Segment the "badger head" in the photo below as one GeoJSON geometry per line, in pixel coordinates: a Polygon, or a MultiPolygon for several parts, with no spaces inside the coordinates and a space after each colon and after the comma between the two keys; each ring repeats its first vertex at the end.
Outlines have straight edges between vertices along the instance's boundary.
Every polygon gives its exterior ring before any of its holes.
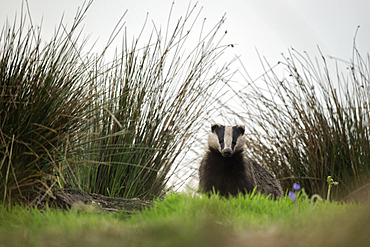
{"type": "Polygon", "coordinates": [[[242,151],[245,143],[244,134],[245,129],[244,125],[228,126],[221,125],[217,124],[213,124],[211,127],[211,132],[208,138],[208,144],[210,149],[216,150],[221,153],[225,157],[231,157],[235,152],[242,151]]]}

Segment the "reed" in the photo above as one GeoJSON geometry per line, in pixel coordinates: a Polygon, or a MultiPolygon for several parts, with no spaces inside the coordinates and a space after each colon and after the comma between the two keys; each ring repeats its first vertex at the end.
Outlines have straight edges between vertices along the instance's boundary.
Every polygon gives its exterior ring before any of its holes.
{"type": "Polygon", "coordinates": [[[171,20],[171,9],[166,30],[159,29],[154,25],[150,32],[145,25],[139,36],[131,42],[121,19],[114,30],[106,48],[98,56],[91,56],[85,47],[87,40],[81,38],[83,30],[79,27],[92,1],[88,1],[80,8],[69,31],[61,21],[51,41],[42,46],[41,30],[27,22],[31,15],[22,13],[21,21],[13,26],[5,25],[0,36],[0,143],[0,196],[3,202],[21,199],[35,204],[52,196],[56,188],[75,189],[112,196],[150,198],[161,195],[170,177],[177,173],[179,167],[184,167],[182,160],[189,150],[195,134],[212,110],[211,106],[217,94],[213,92],[217,84],[231,76],[227,63],[217,69],[216,62],[229,46],[221,44],[225,33],[220,31],[224,18],[210,28],[199,20],[200,10],[195,6],[189,8],[183,17],[173,24],[171,20]],[[123,37],[122,48],[111,61],[105,62],[107,50],[120,33],[123,37]],[[143,33],[150,33],[147,39],[143,33]],[[200,26],[199,31],[193,30],[200,26]]]}
{"type": "Polygon", "coordinates": [[[90,97],[87,93],[91,80],[85,76],[91,64],[89,60],[80,56],[86,42],[81,40],[79,26],[88,7],[88,2],[77,14],[72,26],[68,30],[62,23],[57,27],[52,39],[44,44],[41,38],[41,31],[37,27],[30,25],[27,18],[31,15],[21,14],[20,22],[14,21],[13,26],[6,22],[0,34],[0,177],[0,197],[2,201],[19,200],[31,201],[39,195],[49,193],[51,188],[56,182],[56,174],[63,178],[59,160],[67,146],[75,143],[77,135],[81,127],[81,123],[90,102],[90,97]]]}
{"type": "Polygon", "coordinates": [[[303,54],[292,49],[282,62],[274,66],[270,66],[266,61],[261,60],[266,71],[260,79],[256,81],[247,80],[248,84],[241,92],[238,97],[245,108],[245,114],[240,117],[247,123],[248,133],[247,143],[250,149],[250,155],[264,164],[278,176],[284,188],[289,189],[294,182],[299,183],[310,194],[326,195],[327,188],[326,179],[330,174],[340,183],[335,189],[341,190],[334,192],[336,196],[348,194],[354,188],[358,187],[369,181],[370,141],[369,136],[370,132],[369,91],[370,60],[368,55],[364,59],[354,44],[352,60],[344,64],[348,72],[337,69],[342,65],[337,62],[334,66],[328,62],[328,58],[322,55],[321,58],[312,59],[307,53],[303,54]]]}
{"type": "MultiPolygon", "coordinates": [[[[130,43],[130,39],[125,30],[121,49],[116,54],[112,62],[99,64],[90,74],[94,85],[91,89],[91,95],[96,95],[89,107],[89,119],[81,130],[80,142],[70,150],[67,160],[69,164],[64,169],[68,178],[63,187],[70,187],[93,193],[119,197],[132,198],[136,197],[148,199],[161,195],[168,184],[168,180],[182,168],[187,165],[183,160],[189,150],[198,130],[212,111],[211,106],[215,100],[211,95],[215,96],[214,91],[222,81],[227,79],[230,74],[227,64],[219,68],[215,67],[217,61],[229,46],[221,44],[225,34],[219,30],[224,22],[224,17],[206,32],[207,26],[199,20],[200,11],[195,6],[188,9],[184,17],[171,24],[171,10],[166,30],[157,29],[155,25],[150,31],[146,25],[141,32],[152,34],[146,39],[141,35],[130,43]],[[197,25],[203,27],[198,33],[192,29],[197,25]],[[194,45],[194,39],[199,40],[194,45]]],[[[182,179],[187,180],[185,173],[182,179]]]]}

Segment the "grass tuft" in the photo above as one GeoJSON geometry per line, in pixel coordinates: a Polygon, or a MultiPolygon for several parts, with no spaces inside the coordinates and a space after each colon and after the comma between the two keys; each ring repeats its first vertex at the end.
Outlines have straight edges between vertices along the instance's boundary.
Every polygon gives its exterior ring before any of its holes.
{"type": "Polygon", "coordinates": [[[63,154],[63,150],[73,143],[81,126],[81,119],[90,102],[87,92],[90,82],[85,73],[90,65],[88,60],[81,60],[80,54],[83,47],[76,44],[79,38],[78,27],[83,18],[85,8],[82,8],[77,14],[71,29],[67,31],[61,22],[52,40],[42,46],[41,33],[35,26],[27,27],[26,14],[17,25],[15,21],[13,25],[5,24],[0,34],[0,174],[0,197],[3,202],[15,199],[31,201],[35,196],[34,192],[46,193],[56,182],[54,174],[62,175],[58,161],[63,154]]]}
{"type": "Polygon", "coordinates": [[[370,61],[369,57],[363,58],[354,45],[353,57],[351,62],[346,64],[348,74],[341,74],[337,64],[334,70],[329,64],[325,55],[318,59],[312,60],[309,55],[292,50],[284,60],[274,67],[264,62],[266,73],[257,81],[251,81],[238,97],[245,108],[245,114],[240,117],[247,123],[248,135],[247,145],[250,149],[250,154],[266,166],[277,175],[285,189],[290,188],[294,182],[298,182],[311,195],[316,193],[325,196],[328,189],[326,179],[330,174],[340,184],[333,189],[334,197],[342,196],[368,182],[370,175],[369,164],[370,156],[370,114],[369,110],[370,104],[369,91],[370,61]],[[278,71],[283,71],[283,76],[279,75],[278,71]]]}
{"type": "Polygon", "coordinates": [[[222,44],[224,35],[220,30],[225,21],[224,17],[210,29],[199,20],[200,12],[196,6],[189,8],[183,17],[172,25],[170,12],[166,30],[158,29],[155,25],[148,31],[145,25],[138,38],[131,42],[121,18],[101,55],[92,56],[84,51],[87,40],[81,40],[82,31],[79,27],[93,1],[89,1],[80,8],[69,31],[61,21],[51,41],[42,46],[41,29],[31,25],[27,29],[27,15],[22,16],[20,23],[12,26],[5,24],[0,36],[0,142],[0,196],[3,202],[18,199],[38,204],[45,197],[53,197],[52,192],[57,188],[71,188],[110,196],[130,198],[138,197],[148,199],[161,195],[169,180],[183,165],[182,160],[189,150],[197,131],[211,112],[211,105],[217,95],[213,91],[219,83],[231,76],[228,66],[214,67],[228,46],[222,44]],[[105,62],[107,48],[120,33],[123,37],[122,48],[118,49],[112,61],[105,62]],[[202,27],[197,34],[197,23],[202,27]],[[193,39],[199,40],[194,44],[193,39]]]}
{"type": "Polygon", "coordinates": [[[121,53],[117,53],[112,63],[105,64],[94,72],[94,95],[97,95],[90,107],[91,116],[85,130],[87,135],[80,138],[80,145],[76,146],[75,161],[71,165],[73,171],[70,176],[73,186],[89,192],[118,197],[151,199],[162,194],[169,179],[181,167],[186,166],[180,162],[188,151],[196,133],[209,113],[212,100],[208,96],[220,81],[224,80],[229,74],[227,65],[216,70],[213,66],[228,46],[221,46],[223,34],[218,34],[224,21],[223,17],[208,33],[193,33],[192,27],[198,22],[199,13],[194,6],[188,10],[183,18],[176,22],[173,29],[168,26],[165,32],[154,27],[149,33],[144,26],[142,32],[151,34],[147,41],[140,37],[129,43],[129,38],[125,31],[121,53]],[[190,45],[194,35],[199,35],[199,43],[190,45]]]}

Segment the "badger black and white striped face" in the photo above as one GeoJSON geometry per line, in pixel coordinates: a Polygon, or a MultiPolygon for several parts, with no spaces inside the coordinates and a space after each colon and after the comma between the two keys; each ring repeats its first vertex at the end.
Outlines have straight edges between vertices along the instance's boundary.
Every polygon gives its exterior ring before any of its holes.
{"type": "Polygon", "coordinates": [[[240,151],[243,149],[245,141],[244,136],[245,127],[242,125],[231,126],[227,126],[216,124],[211,125],[211,133],[209,134],[208,141],[209,148],[217,150],[225,157],[231,157],[236,151],[240,151]]]}

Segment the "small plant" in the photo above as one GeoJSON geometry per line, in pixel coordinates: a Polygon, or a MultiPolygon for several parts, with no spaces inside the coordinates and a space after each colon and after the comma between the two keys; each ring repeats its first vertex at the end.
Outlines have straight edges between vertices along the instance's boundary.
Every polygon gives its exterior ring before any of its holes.
{"type": "Polygon", "coordinates": [[[288,195],[295,203],[296,200],[296,192],[300,190],[301,188],[299,184],[298,183],[294,183],[293,186],[293,191],[290,191],[288,195]]]}
{"type": "Polygon", "coordinates": [[[330,201],[330,194],[332,186],[335,186],[339,184],[339,183],[333,180],[331,176],[328,176],[327,178],[328,188],[327,197],[327,201],[330,201]]]}
{"type": "MultiPolygon", "coordinates": [[[[295,202],[297,197],[296,192],[298,192],[300,190],[301,194],[307,197],[307,195],[303,187],[301,191],[301,187],[298,183],[294,183],[293,186],[293,191],[291,191],[288,193],[288,197],[289,197],[295,202]]],[[[327,178],[328,188],[326,201],[330,202],[330,194],[332,187],[332,186],[336,185],[340,184],[339,183],[333,180],[331,176],[328,176],[327,178]]],[[[318,201],[322,202],[323,201],[322,197],[318,194],[315,194],[311,196],[311,202],[318,201]]]]}

